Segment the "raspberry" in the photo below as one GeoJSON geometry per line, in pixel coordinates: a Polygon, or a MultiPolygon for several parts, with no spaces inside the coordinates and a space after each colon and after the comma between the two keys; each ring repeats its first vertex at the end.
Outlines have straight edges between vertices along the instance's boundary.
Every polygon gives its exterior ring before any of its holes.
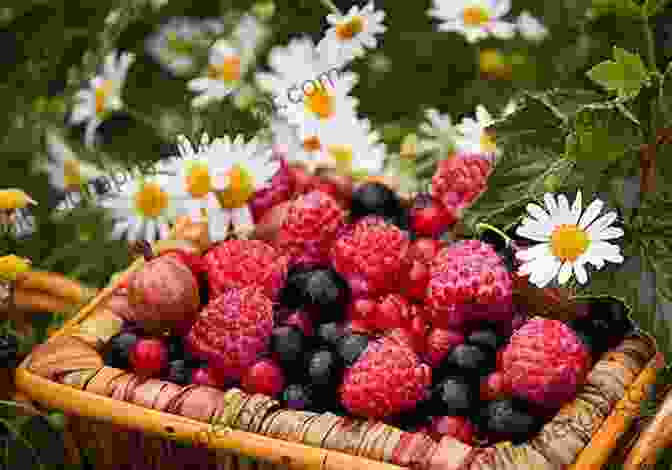
{"type": "Polygon", "coordinates": [[[343,382],[339,389],[341,403],[351,414],[374,419],[380,419],[411,410],[421,401],[427,397],[428,388],[431,384],[431,368],[421,362],[411,349],[387,338],[371,342],[353,366],[346,370],[343,382]]]}
{"type": "Polygon", "coordinates": [[[160,256],[173,256],[177,258],[184,264],[189,267],[194,275],[198,276],[207,270],[206,265],[202,257],[192,253],[187,252],[183,250],[175,249],[165,251],[160,256]]]}
{"type": "Polygon", "coordinates": [[[508,377],[503,373],[499,371],[495,371],[483,378],[480,384],[480,398],[484,401],[488,401],[502,398],[509,394],[511,390],[511,384],[508,377]]]}
{"type": "Polygon", "coordinates": [[[259,240],[228,240],[219,244],[205,254],[204,258],[207,266],[208,280],[211,296],[215,297],[232,288],[242,288],[251,286],[260,287],[269,298],[275,299],[284,283],[288,272],[288,259],[282,256],[271,246],[259,240]]]}
{"type": "Polygon", "coordinates": [[[292,195],[293,189],[293,183],[288,164],[285,160],[280,160],[280,167],[271,180],[269,185],[255,192],[250,202],[250,206],[253,216],[255,222],[258,222],[270,208],[282,202],[289,200],[292,195]]]}
{"type": "Polygon", "coordinates": [[[511,382],[513,393],[533,403],[546,408],[558,407],[575,396],[579,386],[583,384],[589,370],[591,357],[585,346],[572,329],[560,321],[535,317],[515,332],[503,352],[501,360],[502,369],[511,382]]]}
{"type": "Polygon", "coordinates": [[[243,390],[249,394],[262,394],[270,396],[276,396],[283,390],[285,381],[282,369],[275,362],[268,360],[261,360],[247,369],[241,380],[241,386],[243,390]]]}
{"type": "Polygon", "coordinates": [[[491,169],[491,164],[480,155],[459,154],[453,157],[440,161],[436,171],[432,178],[431,196],[436,200],[441,202],[445,208],[456,213],[468,206],[487,188],[487,179],[491,169]]]}
{"type": "Polygon", "coordinates": [[[430,309],[431,323],[436,327],[444,328],[461,325],[467,320],[488,320],[493,321],[510,319],[513,307],[512,296],[512,284],[510,275],[501,259],[491,246],[476,240],[464,240],[456,243],[440,251],[432,263],[427,291],[426,303],[430,309]]]}
{"type": "Polygon", "coordinates": [[[191,384],[196,385],[200,385],[213,387],[218,388],[226,386],[227,381],[222,377],[213,369],[209,367],[201,367],[193,370],[190,378],[191,384]]]}
{"type": "Polygon", "coordinates": [[[422,302],[425,298],[430,275],[430,265],[432,260],[440,250],[443,244],[442,242],[429,238],[419,238],[411,244],[403,263],[401,282],[401,290],[405,296],[411,299],[422,302]]]}
{"type": "Polygon", "coordinates": [[[380,294],[397,290],[402,268],[402,262],[408,250],[410,242],[406,234],[398,228],[386,223],[383,219],[369,216],[362,219],[336,241],[331,249],[331,258],[334,269],[348,281],[353,297],[380,294]]]}
{"type": "Polygon", "coordinates": [[[338,203],[330,196],[320,191],[311,191],[291,203],[286,217],[277,236],[276,246],[280,252],[288,254],[293,265],[303,264],[308,265],[327,264],[329,251],[339,229],[345,221],[345,213],[338,203]]]}
{"type": "Polygon", "coordinates": [[[257,288],[249,287],[242,289],[232,289],[211,301],[201,313],[186,339],[191,351],[195,356],[208,361],[210,365],[227,377],[238,380],[244,370],[256,362],[258,355],[267,351],[273,326],[272,301],[257,288]]]}
{"type": "Polygon", "coordinates": [[[410,211],[411,226],[416,235],[431,237],[438,237],[456,222],[456,217],[452,211],[444,207],[440,201],[434,200],[427,194],[421,194],[416,197],[413,206],[410,211]]]}
{"type": "Polygon", "coordinates": [[[425,354],[427,362],[436,368],[450,352],[456,346],[464,343],[465,339],[464,334],[458,331],[438,328],[434,328],[427,337],[426,342],[426,349],[425,354]]]}

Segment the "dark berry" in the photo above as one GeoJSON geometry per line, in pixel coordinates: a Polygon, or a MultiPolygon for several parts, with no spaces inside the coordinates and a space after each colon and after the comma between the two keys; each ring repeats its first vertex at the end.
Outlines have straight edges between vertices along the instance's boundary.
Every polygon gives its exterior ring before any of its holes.
{"type": "Polygon", "coordinates": [[[316,331],[317,340],[325,346],[330,347],[335,347],[340,339],[344,336],[345,332],[343,327],[341,324],[334,322],[320,324],[316,331]]]}
{"type": "Polygon", "coordinates": [[[434,200],[427,194],[419,194],[416,198],[409,214],[410,218],[411,227],[417,236],[428,237],[433,238],[438,237],[443,233],[447,231],[449,227],[455,224],[456,218],[452,212],[444,208],[440,202],[434,200]]]}
{"type": "Polygon", "coordinates": [[[343,320],[345,308],[350,299],[350,291],[347,282],[337,273],[333,270],[329,269],[319,269],[310,272],[305,285],[305,302],[304,306],[313,313],[316,321],[320,323],[343,320]]]}
{"type": "Polygon", "coordinates": [[[275,328],[272,333],[271,340],[271,351],[276,355],[278,360],[283,366],[288,368],[300,366],[300,362],[303,357],[304,352],[306,348],[306,338],[302,331],[297,327],[293,326],[281,326],[275,328]]]}
{"type": "Polygon", "coordinates": [[[538,432],[541,424],[539,419],[531,415],[526,409],[524,402],[516,399],[499,399],[488,403],[480,412],[478,421],[479,429],[499,439],[506,439],[511,441],[516,444],[525,442],[530,439],[534,433],[538,432]]]}
{"type": "Polygon", "coordinates": [[[299,268],[294,268],[289,273],[285,284],[281,290],[280,295],[280,303],[284,306],[291,310],[299,309],[303,307],[306,300],[305,292],[310,270],[299,268]]]}
{"type": "Polygon", "coordinates": [[[184,356],[188,353],[187,352],[184,346],[183,340],[181,336],[169,336],[166,340],[168,351],[168,357],[169,361],[178,360],[184,360],[188,359],[184,356]]]}
{"type": "Polygon", "coordinates": [[[494,369],[495,363],[495,354],[478,346],[466,344],[461,344],[452,349],[444,361],[445,365],[458,370],[468,377],[476,377],[486,375],[494,369]]]}
{"type": "Polygon", "coordinates": [[[337,347],[337,352],[338,354],[347,366],[352,366],[366,349],[370,339],[365,335],[351,334],[342,337],[338,342],[337,347]]]}
{"type": "Polygon", "coordinates": [[[104,359],[105,364],[111,367],[126,370],[130,368],[129,358],[131,349],[134,347],[139,338],[135,333],[129,332],[123,332],[116,335],[109,340],[105,348],[104,359]]]}
{"type": "Polygon", "coordinates": [[[477,346],[494,352],[503,345],[503,342],[494,330],[487,329],[479,330],[474,331],[466,337],[466,344],[477,346]]]}
{"type": "Polygon", "coordinates": [[[617,299],[605,297],[591,299],[588,303],[588,314],[573,320],[567,324],[578,333],[595,354],[599,354],[619,344],[625,336],[633,331],[635,327],[628,315],[628,309],[622,302],[617,299]]]}
{"type": "Polygon", "coordinates": [[[395,192],[390,189],[386,186],[380,183],[367,183],[362,185],[353,192],[351,206],[351,214],[354,219],[371,215],[375,215],[383,217],[398,217],[402,209],[401,203],[395,192]]]}
{"type": "Polygon", "coordinates": [[[479,239],[485,243],[492,245],[496,252],[502,259],[505,265],[510,272],[514,271],[515,263],[515,254],[511,243],[511,239],[503,235],[497,230],[490,228],[485,228],[480,234],[479,239]]]}
{"type": "Polygon", "coordinates": [[[436,389],[436,403],[439,405],[441,413],[435,414],[450,415],[468,415],[474,408],[478,401],[478,395],[474,389],[473,385],[463,378],[457,377],[448,377],[439,384],[436,389]]]}
{"type": "Polygon", "coordinates": [[[209,301],[209,284],[208,279],[207,272],[201,272],[198,276],[199,293],[200,301],[201,305],[207,305],[209,301]]]}
{"type": "Polygon", "coordinates": [[[146,377],[157,376],[167,367],[168,359],[168,349],[164,341],[158,338],[142,338],[137,341],[130,350],[128,359],[134,371],[138,374],[146,377]]]}
{"type": "Polygon", "coordinates": [[[287,386],[282,394],[282,401],[287,408],[295,410],[304,410],[312,407],[313,403],[313,395],[312,390],[309,386],[301,384],[291,384],[287,386]]]}
{"type": "Polygon", "coordinates": [[[167,380],[179,385],[186,385],[190,382],[192,370],[187,364],[185,360],[180,359],[171,360],[168,364],[168,368],[166,376],[167,380]]]}
{"type": "Polygon", "coordinates": [[[320,350],[309,356],[307,366],[309,379],[312,384],[319,387],[336,387],[341,378],[342,369],[341,362],[334,352],[327,350],[320,350]]]}
{"type": "Polygon", "coordinates": [[[0,366],[6,368],[14,368],[18,360],[18,343],[17,338],[13,335],[8,334],[0,336],[0,366]]]}

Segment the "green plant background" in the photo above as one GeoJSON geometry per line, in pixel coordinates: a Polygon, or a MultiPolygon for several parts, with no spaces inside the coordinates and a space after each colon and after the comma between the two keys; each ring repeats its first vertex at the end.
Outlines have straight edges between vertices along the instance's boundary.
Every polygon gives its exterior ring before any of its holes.
{"type": "MultiPolygon", "coordinates": [[[[665,112],[648,112],[653,99],[664,111],[669,98],[666,80],[660,90],[648,86],[623,106],[641,122],[636,127],[618,110],[592,112],[579,107],[583,104],[608,101],[609,95],[586,75],[595,64],[611,59],[614,45],[640,55],[649,67],[655,61],[661,74],[666,70],[670,47],[663,42],[666,11],[644,21],[638,1],[595,0],[513,1],[514,15],[527,8],[550,29],[550,37],[538,45],[518,38],[509,41],[487,40],[472,46],[455,34],[438,32],[426,13],[429,1],[387,0],[376,5],[385,9],[387,30],[378,51],[352,64],[361,81],[353,93],[360,99],[359,113],[373,121],[392,150],[397,150],[404,135],[416,131],[426,108],[433,107],[451,114],[455,122],[482,103],[496,116],[511,98],[523,91],[540,92],[556,89],[585,90],[581,93],[555,94],[547,99],[527,98],[527,106],[496,129],[505,153],[500,171],[493,175],[488,192],[465,217],[472,225],[483,220],[502,227],[514,223],[526,203],[548,188],[572,192],[581,187],[586,201],[598,194],[619,211],[632,230],[625,241],[626,264],[595,273],[590,292],[615,292],[628,297],[640,325],[657,336],[663,349],[670,354],[669,329],[661,313],[670,312],[672,260],[670,215],[672,183],[670,146],[661,146],[658,155],[658,191],[635,203],[640,170],[637,148],[654,137],[655,130],[670,124],[665,112]],[[509,80],[484,79],[479,72],[478,50],[497,47],[506,57],[513,71],[509,80]],[[568,146],[559,129],[565,120],[576,135],[574,146],[568,146]],[[383,55],[390,63],[384,72],[371,65],[383,55]],[[571,148],[576,164],[558,159],[571,148]],[[546,170],[559,162],[558,170],[550,179],[546,170]]],[[[141,1],[4,0],[0,14],[0,188],[19,186],[41,203],[34,210],[38,231],[23,240],[1,239],[0,254],[12,253],[30,258],[37,268],[62,272],[92,286],[103,286],[111,275],[129,264],[127,244],[106,239],[112,224],[96,206],[86,206],[53,218],[54,193],[45,174],[33,170],[36,160],[45,158],[44,133],[47,126],[63,126],[71,95],[93,71],[105,53],[116,47],[139,54],[127,80],[123,98],[132,110],[132,117],[117,117],[105,125],[102,152],[88,152],[82,146],[81,130],[68,130],[69,141],[83,159],[100,162],[104,154],[122,166],[144,165],[163,157],[178,132],[193,136],[206,129],[211,135],[258,132],[263,123],[250,112],[236,109],[228,101],[198,113],[190,109],[191,94],[186,90],[186,79],[173,78],[144,53],[144,37],[171,16],[214,17],[251,8],[251,1],[170,1],[158,11],[141,1]],[[120,9],[119,23],[109,26],[105,21],[111,9],[120,9]],[[177,117],[168,127],[165,115],[177,117]]],[[[318,40],[324,30],[327,8],[318,0],[278,0],[270,24],[273,36],[259,57],[262,65],[268,48],[305,33],[318,40]]],[[[38,435],[42,425],[16,420],[17,429],[38,435]]],[[[26,339],[25,348],[43,339],[46,321],[35,338],[26,339]]],[[[647,1],[650,8],[664,6],[665,1],[647,1]]],[[[346,11],[350,2],[335,2],[346,11]]],[[[416,175],[422,180],[431,175],[430,171],[416,175]]],[[[47,441],[33,440],[35,449],[47,441]]]]}

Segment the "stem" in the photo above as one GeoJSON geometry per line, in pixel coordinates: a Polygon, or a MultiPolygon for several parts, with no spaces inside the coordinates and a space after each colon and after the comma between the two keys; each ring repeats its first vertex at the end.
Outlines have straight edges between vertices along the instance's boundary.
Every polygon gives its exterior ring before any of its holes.
{"type": "MultiPolygon", "coordinates": [[[[644,32],[646,39],[646,57],[651,73],[658,72],[655,49],[655,40],[649,19],[646,15],[643,16],[643,24],[644,32]]],[[[654,94],[651,100],[649,112],[649,145],[656,146],[658,124],[657,119],[659,104],[658,94],[654,94]]],[[[640,203],[648,195],[640,192],[640,203]]],[[[656,77],[658,87],[664,84],[656,77]]]]}
{"type": "Polygon", "coordinates": [[[337,15],[342,16],[342,14],[338,8],[333,2],[332,0],[320,0],[320,2],[334,13],[337,15]]]}

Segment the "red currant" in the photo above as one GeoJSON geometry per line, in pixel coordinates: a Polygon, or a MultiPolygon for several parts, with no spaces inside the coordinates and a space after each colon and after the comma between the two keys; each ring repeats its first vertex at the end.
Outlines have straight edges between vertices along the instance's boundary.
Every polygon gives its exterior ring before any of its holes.
{"type": "Polygon", "coordinates": [[[442,206],[440,202],[425,198],[416,200],[415,206],[410,210],[411,226],[414,232],[420,236],[433,237],[437,237],[447,230],[448,228],[456,223],[457,219],[453,212],[449,209],[442,206]]]}
{"type": "Polygon", "coordinates": [[[275,396],[281,392],[284,387],[285,380],[281,367],[274,362],[269,360],[262,360],[247,369],[241,380],[241,386],[243,390],[250,394],[260,393],[270,396],[275,396]]]}
{"type": "Polygon", "coordinates": [[[155,338],[142,338],[137,341],[131,350],[129,356],[129,361],[134,371],[139,375],[150,377],[160,375],[163,370],[167,367],[168,359],[168,350],[166,344],[161,339],[155,338]]]}

